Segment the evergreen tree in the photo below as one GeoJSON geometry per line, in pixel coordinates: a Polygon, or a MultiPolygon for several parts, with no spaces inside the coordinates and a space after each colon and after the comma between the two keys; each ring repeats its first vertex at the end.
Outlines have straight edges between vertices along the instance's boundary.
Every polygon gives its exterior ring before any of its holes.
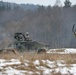
{"type": "Polygon", "coordinates": [[[11,9],[11,5],[8,3],[7,2],[6,9],[9,10],[11,9]]]}
{"type": "Polygon", "coordinates": [[[19,8],[19,6],[17,5],[13,7],[15,8],[13,9],[18,10],[19,8]]]}
{"type": "Polygon", "coordinates": [[[45,12],[45,7],[43,5],[38,7],[38,13],[39,11],[42,15],[43,12],[45,12]]]}
{"type": "Polygon", "coordinates": [[[3,5],[0,6],[0,11],[6,10],[4,9],[7,8],[3,5]]]}
{"type": "Polygon", "coordinates": [[[70,7],[71,7],[71,2],[69,0],[65,0],[64,4],[66,5],[63,7],[67,7],[65,8],[70,7]]]}

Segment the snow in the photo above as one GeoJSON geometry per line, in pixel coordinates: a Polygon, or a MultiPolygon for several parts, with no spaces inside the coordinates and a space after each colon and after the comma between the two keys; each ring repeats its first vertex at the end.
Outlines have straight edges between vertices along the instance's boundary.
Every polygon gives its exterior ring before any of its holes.
{"type": "Polygon", "coordinates": [[[29,64],[25,63],[24,64],[25,66],[29,66],[29,64]]]}
{"type": "Polygon", "coordinates": [[[1,59],[0,58],[0,63],[5,62],[7,60],[1,59]]]}
{"type": "Polygon", "coordinates": [[[20,64],[22,63],[18,60],[16,60],[14,59],[15,60],[11,59],[10,61],[3,60],[5,59],[0,59],[0,67],[3,66],[16,64],[20,64]]]}
{"type": "Polygon", "coordinates": [[[65,49],[65,53],[76,53],[76,49],[70,48],[72,49],[65,49]]]}
{"type": "Polygon", "coordinates": [[[24,71],[19,71],[14,69],[10,67],[8,67],[8,69],[7,67],[5,72],[7,75],[11,75],[9,74],[14,75],[15,74],[22,75],[22,72],[26,72],[24,71]]]}
{"type": "Polygon", "coordinates": [[[40,60],[45,64],[46,62],[46,60],[40,60]]]}
{"type": "Polygon", "coordinates": [[[54,72],[55,73],[61,73],[61,75],[68,75],[73,74],[71,75],[76,75],[76,64],[70,64],[70,66],[69,67],[65,66],[68,64],[64,64],[66,63],[62,60],[50,61],[52,60],[41,60],[43,64],[46,64],[47,66],[42,65],[41,67],[40,62],[39,60],[35,60],[31,62],[31,61],[26,62],[28,61],[25,61],[24,66],[27,67],[31,64],[28,63],[30,62],[34,64],[37,70],[36,73],[35,70],[34,72],[29,70],[23,69],[24,70],[19,70],[15,69],[18,67],[22,66],[19,64],[21,63],[20,60],[16,59],[7,60],[1,59],[0,60],[0,70],[3,70],[1,71],[0,71],[0,75],[6,74],[7,75],[26,75],[24,74],[28,75],[26,74],[31,75],[33,75],[34,74],[35,71],[35,73],[36,74],[41,75],[41,74],[38,70],[41,70],[43,75],[49,75],[54,72]],[[11,65],[12,65],[16,64],[20,66],[15,66],[17,67],[15,68],[10,66],[11,65]],[[9,66],[7,66],[8,64],[9,66]],[[3,67],[4,66],[6,67],[3,67]]]}
{"type": "Polygon", "coordinates": [[[76,67],[76,64],[72,64],[71,66],[76,67]]]}
{"type": "Polygon", "coordinates": [[[51,68],[55,67],[55,61],[46,60],[47,64],[46,65],[51,68]]]}
{"type": "Polygon", "coordinates": [[[65,62],[62,60],[58,60],[56,61],[57,65],[61,67],[66,66],[65,62]],[[65,64],[62,64],[63,63],[65,64]]]}
{"type": "Polygon", "coordinates": [[[30,75],[34,73],[30,71],[18,70],[14,69],[10,67],[5,68],[6,71],[3,73],[6,73],[8,75],[25,75],[25,73],[28,73],[30,75]]]}
{"type": "MultiPolygon", "coordinates": [[[[30,61],[25,59],[24,62],[24,64],[21,64],[21,61],[18,59],[9,59],[11,60],[0,59],[0,75],[37,75],[35,74],[40,75],[52,75],[50,74],[55,73],[55,75],[58,73],[60,73],[62,75],[76,75],[76,63],[72,64],[68,64],[64,61],[66,60],[49,60],[51,59],[40,60],[36,59],[38,60],[30,60],[30,61]],[[33,66],[34,64],[34,67],[30,67],[30,65],[33,66]],[[30,64],[31,62],[32,64],[33,65],[30,64]]],[[[46,53],[56,53],[65,54],[72,53],[76,53],[76,49],[72,48],[66,48],[68,49],[63,48],[65,49],[62,48],[63,51],[59,52],[55,51],[59,49],[54,49],[54,52],[53,49],[51,49],[46,53]]],[[[72,59],[75,60],[76,60],[76,59],[72,59]]]]}
{"type": "Polygon", "coordinates": [[[40,72],[36,72],[36,74],[40,75],[40,72]]]}
{"type": "Polygon", "coordinates": [[[63,54],[76,53],[76,48],[62,48],[58,49],[50,49],[46,52],[49,53],[54,53],[63,54]],[[57,50],[62,50],[59,52],[57,52],[57,50]]]}
{"type": "Polygon", "coordinates": [[[35,60],[33,63],[35,64],[33,65],[40,65],[40,64],[39,60],[35,60]]]}
{"type": "Polygon", "coordinates": [[[47,70],[43,71],[43,75],[50,75],[51,74],[51,70],[45,69],[47,70]]]}
{"type": "Polygon", "coordinates": [[[66,67],[62,68],[60,70],[61,75],[62,74],[68,74],[68,68],[66,67]]]}
{"type": "Polygon", "coordinates": [[[54,62],[55,61],[46,60],[47,64],[53,64],[54,62]]]}

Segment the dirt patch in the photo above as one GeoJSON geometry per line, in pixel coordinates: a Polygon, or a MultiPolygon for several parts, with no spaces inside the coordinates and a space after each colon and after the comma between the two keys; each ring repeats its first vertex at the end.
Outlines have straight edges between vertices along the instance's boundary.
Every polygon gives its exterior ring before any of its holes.
{"type": "Polygon", "coordinates": [[[6,58],[4,59],[13,58],[17,58],[21,55],[20,54],[17,50],[13,49],[5,49],[1,51],[0,54],[0,58],[6,58]]]}
{"type": "Polygon", "coordinates": [[[37,54],[46,53],[47,52],[46,49],[39,49],[37,52],[37,54]]]}
{"type": "Polygon", "coordinates": [[[17,50],[13,49],[5,49],[5,51],[4,49],[2,53],[12,53],[16,55],[20,54],[19,53],[17,50]]]}

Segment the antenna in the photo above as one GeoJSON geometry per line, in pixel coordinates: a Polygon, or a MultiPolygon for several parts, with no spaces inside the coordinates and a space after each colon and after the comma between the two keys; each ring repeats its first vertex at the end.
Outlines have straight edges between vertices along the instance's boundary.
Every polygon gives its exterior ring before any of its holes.
{"type": "Polygon", "coordinates": [[[62,5],[61,1],[60,0],[56,0],[55,4],[54,5],[54,6],[58,6],[61,7],[62,5]]]}

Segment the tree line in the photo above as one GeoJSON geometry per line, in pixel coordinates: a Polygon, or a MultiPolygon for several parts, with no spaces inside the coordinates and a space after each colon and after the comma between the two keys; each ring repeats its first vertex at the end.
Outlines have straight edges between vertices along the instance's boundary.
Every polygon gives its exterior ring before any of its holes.
{"type": "Polygon", "coordinates": [[[0,45],[1,47],[5,47],[9,45],[9,44],[14,42],[14,33],[16,32],[20,32],[24,33],[28,31],[30,34],[30,39],[43,43],[44,43],[50,46],[50,48],[57,48],[72,47],[76,47],[76,39],[72,32],[72,27],[75,22],[76,24],[76,5],[71,6],[71,4],[69,7],[63,6],[65,7],[53,6],[46,6],[48,7],[43,6],[39,6],[35,9],[33,10],[29,9],[25,10],[21,8],[11,10],[7,11],[8,10],[2,11],[0,13],[0,45]]]}

